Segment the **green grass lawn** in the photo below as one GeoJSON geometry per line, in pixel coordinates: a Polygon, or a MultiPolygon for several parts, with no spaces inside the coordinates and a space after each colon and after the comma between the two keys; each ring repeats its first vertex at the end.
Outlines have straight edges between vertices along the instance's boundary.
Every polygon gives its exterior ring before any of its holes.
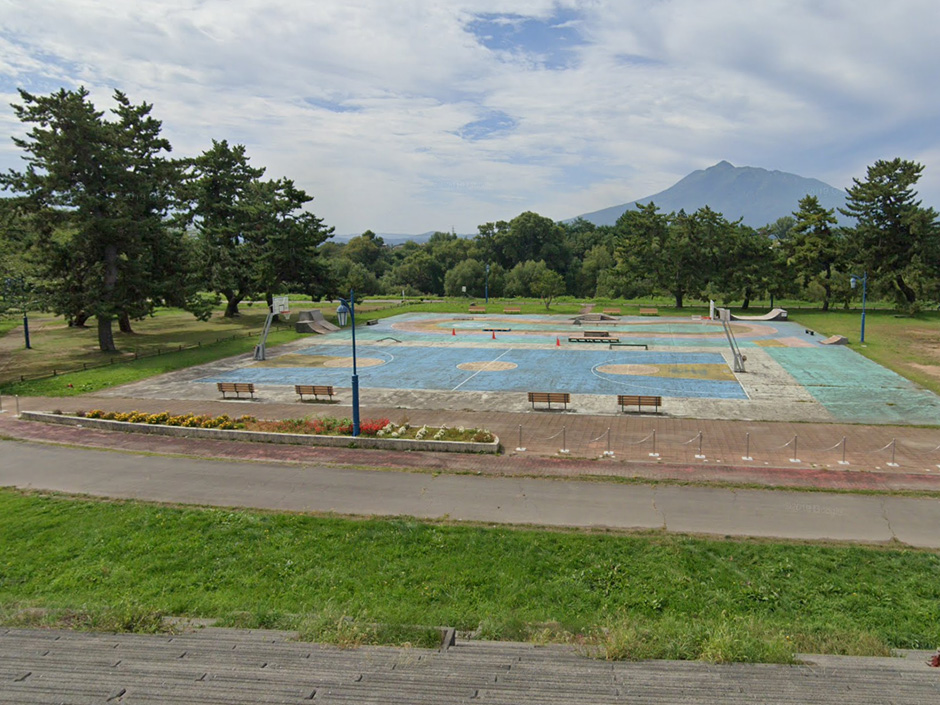
{"type": "Polygon", "coordinates": [[[940,555],[912,549],[709,540],[669,535],[627,535],[446,525],[412,520],[361,520],[201,508],[179,508],[130,502],[107,502],[20,493],[0,490],[0,615],[7,624],[81,624],[97,628],[153,629],[163,615],[215,618],[240,627],[296,627],[308,638],[345,643],[417,641],[415,625],[477,630],[482,638],[573,641],[607,657],[705,659],[716,661],[786,661],[799,651],[882,655],[893,647],[931,649],[940,645],[940,555]]]}

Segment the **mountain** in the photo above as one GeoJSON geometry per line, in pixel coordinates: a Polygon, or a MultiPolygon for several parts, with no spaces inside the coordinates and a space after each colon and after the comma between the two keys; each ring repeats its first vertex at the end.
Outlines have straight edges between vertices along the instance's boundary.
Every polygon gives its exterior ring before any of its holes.
{"type": "MultiPolygon", "coordinates": [[[[599,225],[613,225],[626,210],[652,201],[664,213],[682,210],[691,213],[706,205],[731,220],[742,218],[744,224],[755,228],[775,222],[778,218],[790,215],[798,209],[798,201],[808,194],[816,196],[824,208],[837,208],[845,205],[844,192],[821,181],[784,172],[752,167],[736,167],[726,161],[722,161],[704,170],[696,170],[665,191],[632,202],[584,214],[579,217],[599,225]]],[[[836,217],[845,218],[836,210],[836,217]]]]}

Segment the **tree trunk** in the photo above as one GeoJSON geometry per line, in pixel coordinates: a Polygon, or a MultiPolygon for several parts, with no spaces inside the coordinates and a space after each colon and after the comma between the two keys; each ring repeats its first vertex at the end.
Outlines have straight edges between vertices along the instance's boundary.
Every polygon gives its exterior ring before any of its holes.
{"type": "Polygon", "coordinates": [[[684,307],[683,306],[684,292],[680,291],[676,291],[678,292],[674,292],[676,308],[680,309],[684,307]]]}
{"type": "Polygon", "coordinates": [[[744,296],[742,304],[742,310],[748,310],[750,305],[751,297],[751,291],[749,287],[745,289],[744,296]]]}
{"type": "Polygon", "coordinates": [[[115,352],[116,348],[113,337],[112,324],[111,326],[112,318],[109,316],[101,314],[96,316],[97,320],[98,335],[99,347],[102,352],[115,352]]]}
{"type": "Polygon", "coordinates": [[[916,300],[916,294],[905,282],[902,274],[897,274],[895,281],[896,287],[903,296],[908,306],[914,304],[916,300]]]}
{"type": "Polygon", "coordinates": [[[122,333],[132,334],[133,332],[129,316],[127,312],[121,312],[118,317],[119,328],[122,333]]]}
{"type": "Polygon", "coordinates": [[[224,314],[224,318],[232,318],[239,315],[239,311],[238,307],[243,298],[244,297],[231,290],[225,290],[221,292],[226,298],[227,302],[224,314]]]}
{"type": "Polygon", "coordinates": [[[69,320],[69,326],[72,327],[85,328],[89,315],[83,311],[75,315],[75,317],[69,320]]]}
{"type": "MultiPolygon", "coordinates": [[[[103,280],[106,300],[102,303],[106,306],[113,305],[113,292],[116,286],[118,278],[118,257],[117,248],[113,245],[106,245],[104,252],[104,263],[105,267],[103,280]]],[[[109,352],[116,350],[113,337],[112,324],[112,315],[98,313],[96,317],[98,322],[98,339],[100,351],[109,352]]]]}

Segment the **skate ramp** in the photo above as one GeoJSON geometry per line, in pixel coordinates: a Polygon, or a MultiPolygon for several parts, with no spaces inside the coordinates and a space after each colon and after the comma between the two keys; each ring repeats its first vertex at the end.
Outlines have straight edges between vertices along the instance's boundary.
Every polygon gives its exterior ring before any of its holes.
{"type": "Polygon", "coordinates": [[[775,308],[766,314],[757,316],[746,316],[731,314],[729,319],[737,321],[765,321],[788,320],[788,314],[785,309],[775,308]]]}

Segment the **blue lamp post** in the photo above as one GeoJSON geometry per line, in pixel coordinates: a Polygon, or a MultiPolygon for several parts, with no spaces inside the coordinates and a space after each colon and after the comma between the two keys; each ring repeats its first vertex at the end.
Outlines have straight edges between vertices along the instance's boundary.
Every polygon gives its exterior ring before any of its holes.
{"type": "Polygon", "coordinates": [[[359,398],[359,385],[356,360],[355,314],[354,291],[351,289],[348,301],[340,297],[341,304],[337,310],[338,321],[341,327],[345,327],[347,320],[351,321],[352,341],[352,357],[353,363],[352,388],[353,437],[360,435],[359,398]]]}
{"type": "Polygon", "coordinates": [[[862,279],[863,295],[862,302],[861,327],[860,342],[865,343],[865,330],[866,310],[867,288],[867,269],[861,276],[857,275],[851,275],[850,281],[852,289],[856,288],[858,280],[862,279]]]}

